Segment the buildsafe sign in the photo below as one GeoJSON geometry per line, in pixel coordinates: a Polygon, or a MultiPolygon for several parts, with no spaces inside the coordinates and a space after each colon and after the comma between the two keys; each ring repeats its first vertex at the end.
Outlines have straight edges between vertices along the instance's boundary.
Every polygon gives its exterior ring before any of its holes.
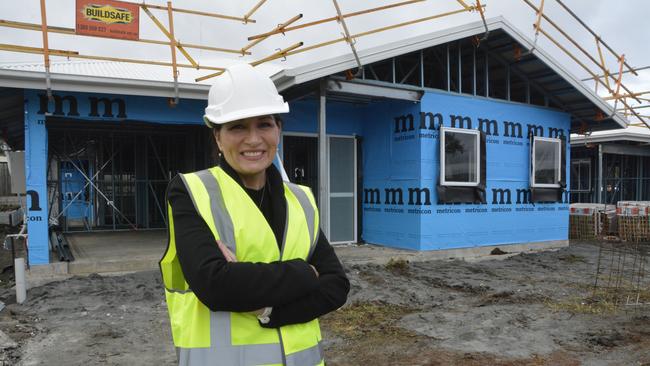
{"type": "Polygon", "coordinates": [[[76,0],[76,33],[82,35],[105,37],[111,38],[135,40],[139,39],[139,5],[135,4],[111,0],[76,0]]]}

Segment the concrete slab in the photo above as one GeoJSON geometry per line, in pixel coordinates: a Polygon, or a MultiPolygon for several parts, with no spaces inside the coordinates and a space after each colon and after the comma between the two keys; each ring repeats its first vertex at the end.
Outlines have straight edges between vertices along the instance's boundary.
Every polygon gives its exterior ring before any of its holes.
{"type": "MultiPolygon", "coordinates": [[[[58,262],[42,266],[33,266],[28,273],[28,283],[39,283],[43,280],[94,273],[117,273],[157,269],[160,260],[167,246],[167,234],[165,230],[151,230],[147,231],[103,232],[66,234],[66,236],[76,260],[70,263],[58,262]]],[[[556,249],[570,245],[568,240],[536,242],[430,251],[418,251],[390,248],[370,244],[335,246],[335,251],[345,265],[372,263],[382,265],[393,259],[401,259],[415,262],[451,259],[478,260],[503,259],[519,253],[556,249]],[[492,250],[499,248],[503,255],[491,255],[492,250]]]]}
{"type": "Polygon", "coordinates": [[[343,263],[350,265],[353,264],[376,264],[383,265],[387,263],[392,259],[398,259],[407,260],[411,262],[419,262],[432,260],[461,259],[473,261],[492,259],[503,259],[521,253],[556,249],[568,246],[569,240],[561,240],[559,241],[552,241],[508,244],[500,245],[451,249],[443,250],[419,251],[391,248],[368,244],[366,245],[349,245],[336,247],[337,254],[343,263]],[[491,255],[492,251],[498,248],[504,254],[498,255],[491,255]]]}
{"type": "Polygon", "coordinates": [[[68,274],[76,274],[119,272],[148,270],[157,268],[158,262],[162,257],[167,246],[167,235],[166,230],[148,230],[144,231],[105,232],[65,234],[75,259],[73,262],[68,263],[68,274]]]}

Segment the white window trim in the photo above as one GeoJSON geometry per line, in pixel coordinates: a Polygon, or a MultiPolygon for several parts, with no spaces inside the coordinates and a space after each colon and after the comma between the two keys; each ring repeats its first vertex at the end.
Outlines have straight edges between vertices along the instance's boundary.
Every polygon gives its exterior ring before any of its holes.
{"type": "MultiPolygon", "coordinates": [[[[577,159],[572,161],[571,160],[571,165],[576,164],[580,164],[587,163],[589,169],[588,170],[588,188],[586,189],[582,189],[570,190],[573,192],[591,192],[591,159],[577,159]]],[[[571,182],[573,182],[573,178],[571,178],[571,182]]]]}
{"type": "Polygon", "coordinates": [[[481,159],[480,131],[460,128],[445,127],[441,125],[440,130],[440,181],[442,186],[465,186],[474,187],[480,185],[481,159]],[[445,132],[447,131],[469,134],[475,135],[476,139],[476,180],[473,182],[463,182],[447,181],[445,178],[445,132]]]}
{"type": "Polygon", "coordinates": [[[531,178],[531,187],[540,188],[560,188],[560,183],[552,184],[541,184],[535,183],[535,155],[536,141],[542,141],[553,142],[557,143],[557,154],[556,152],[557,159],[556,163],[557,163],[556,175],[558,182],[561,177],[561,159],[562,153],[561,148],[562,146],[561,139],[557,138],[551,138],[534,136],[533,140],[533,144],[531,160],[532,165],[531,178]]]}

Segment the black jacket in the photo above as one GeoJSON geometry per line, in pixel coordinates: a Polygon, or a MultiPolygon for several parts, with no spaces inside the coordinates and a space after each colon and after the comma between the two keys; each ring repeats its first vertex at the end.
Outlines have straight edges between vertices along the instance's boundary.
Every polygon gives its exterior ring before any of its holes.
{"type": "MultiPolygon", "coordinates": [[[[168,186],[167,199],[172,208],[177,252],[183,273],[190,287],[201,302],[213,311],[247,312],[270,306],[274,307],[267,328],[306,322],[339,308],[345,303],[349,289],[349,282],[335,253],[324,234],[320,232],[317,244],[309,263],[299,259],[271,263],[227,262],[219,249],[209,228],[197,212],[187,190],[179,176],[175,176],[168,186]],[[319,273],[318,278],[309,264],[313,265],[319,273]]],[[[247,191],[255,203],[261,203],[261,210],[274,233],[279,246],[284,235],[286,208],[282,178],[273,164],[267,170],[267,187],[262,193],[245,188],[236,172],[227,163],[222,162],[221,167],[247,191]]]]}

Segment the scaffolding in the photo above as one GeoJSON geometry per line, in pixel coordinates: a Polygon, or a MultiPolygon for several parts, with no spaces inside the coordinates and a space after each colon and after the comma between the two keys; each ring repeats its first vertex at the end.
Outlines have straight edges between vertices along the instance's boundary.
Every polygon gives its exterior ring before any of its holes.
{"type": "MultiPolygon", "coordinates": [[[[47,21],[46,0],[40,0],[41,24],[36,24],[0,19],[0,26],[42,32],[42,47],[29,47],[12,44],[0,44],[0,51],[42,54],[44,61],[46,90],[51,96],[50,71],[50,56],[144,64],[171,67],[174,84],[174,102],[178,103],[178,68],[191,68],[213,72],[195,79],[196,83],[219,75],[224,71],[223,67],[212,65],[201,65],[190,54],[188,50],[193,49],[242,56],[253,56],[252,48],[272,36],[303,29],[334,21],[341,23],[345,33],[343,37],[313,44],[298,42],[287,46],[271,54],[259,58],[249,63],[254,66],[296,54],[310,51],[342,42],[347,42],[356,56],[355,42],[359,38],[394,29],[462,13],[477,11],[483,16],[484,7],[477,2],[477,5],[469,5],[461,0],[456,0],[461,9],[440,14],[436,14],[396,24],[391,24],[351,35],[345,21],[345,19],[370,14],[426,1],[427,0],[413,0],[403,1],[379,7],[369,8],[349,13],[342,13],[338,3],[334,0],[336,15],[302,24],[296,24],[302,17],[301,13],[283,22],[270,31],[248,37],[249,42],[240,48],[232,49],[199,44],[187,44],[180,41],[174,30],[174,13],[182,13],[220,21],[238,22],[244,26],[257,22],[252,17],[267,1],[263,0],[253,5],[251,9],[242,16],[236,16],[174,7],[171,1],[167,1],[167,6],[122,1],[123,4],[137,5],[165,37],[165,41],[148,39],[122,39],[126,41],[166,46],[170,47],[170,61],[147,60],[124,57],[110,57],[86,54],[73,50],[63,50],[50,48],[48,34],[54,33],[84,37],[90,36],[78,33],[76,29],[49,25],[47,21]],[[167,13],[167,27],[156,15],[152,10],[167,13]],[[177,62],[177,51],[183,56],[187,63],[177,62]]],[[[357,56],[357,62],[361,65],[357,56]]]]}
{"type": "MultiPolygon", "coordinates": [[[[535,44],[540,33],[581,68],[590,76],[582,81],[594,81],[594,92],[599,93],[599,87],[605,87],[605,93],[602,98],[608,101],[614,101],[614,109],[623,112],[625,117],[633,117],[635,121],[632,125],[645,126],[650,128],[650,116],[640,114],[637,110],[650,107],[649,100],[645,95],[650,95],[650,91],[634,92],[623,83],[623,76],[629,73],[635,76],[639,76],[638,72],[650,68],[646,66],[636,68],[630,65],[624,54],[618,53],[593,30],[561,0],[554,0],[566,14],[576,22],[581,29],[588,32],[594,39],[596,51],[589,52],[586,48],[569,35],[568,31],[561,27],[544,12],[545,0],[540,0],[539,8],[530,0],[521,0],[536,12],[536,21],[533,25],[535,32],[535,44]],[[616,61],[615,72],[611,71],[612,67],[608,65],[607,58],[603,51],[604,48],[616,61]],[[564,42],[550,34],[551,29],[559,33],[564,42]],[[619,103],[624,107],[617,108],[619,103]]],[[[580,132],[586,135],[590,133],[589,127],[585,124],[580,132]]],[[[604,119],[603,115],[596,115],[597,119],[604,119]]]]}

